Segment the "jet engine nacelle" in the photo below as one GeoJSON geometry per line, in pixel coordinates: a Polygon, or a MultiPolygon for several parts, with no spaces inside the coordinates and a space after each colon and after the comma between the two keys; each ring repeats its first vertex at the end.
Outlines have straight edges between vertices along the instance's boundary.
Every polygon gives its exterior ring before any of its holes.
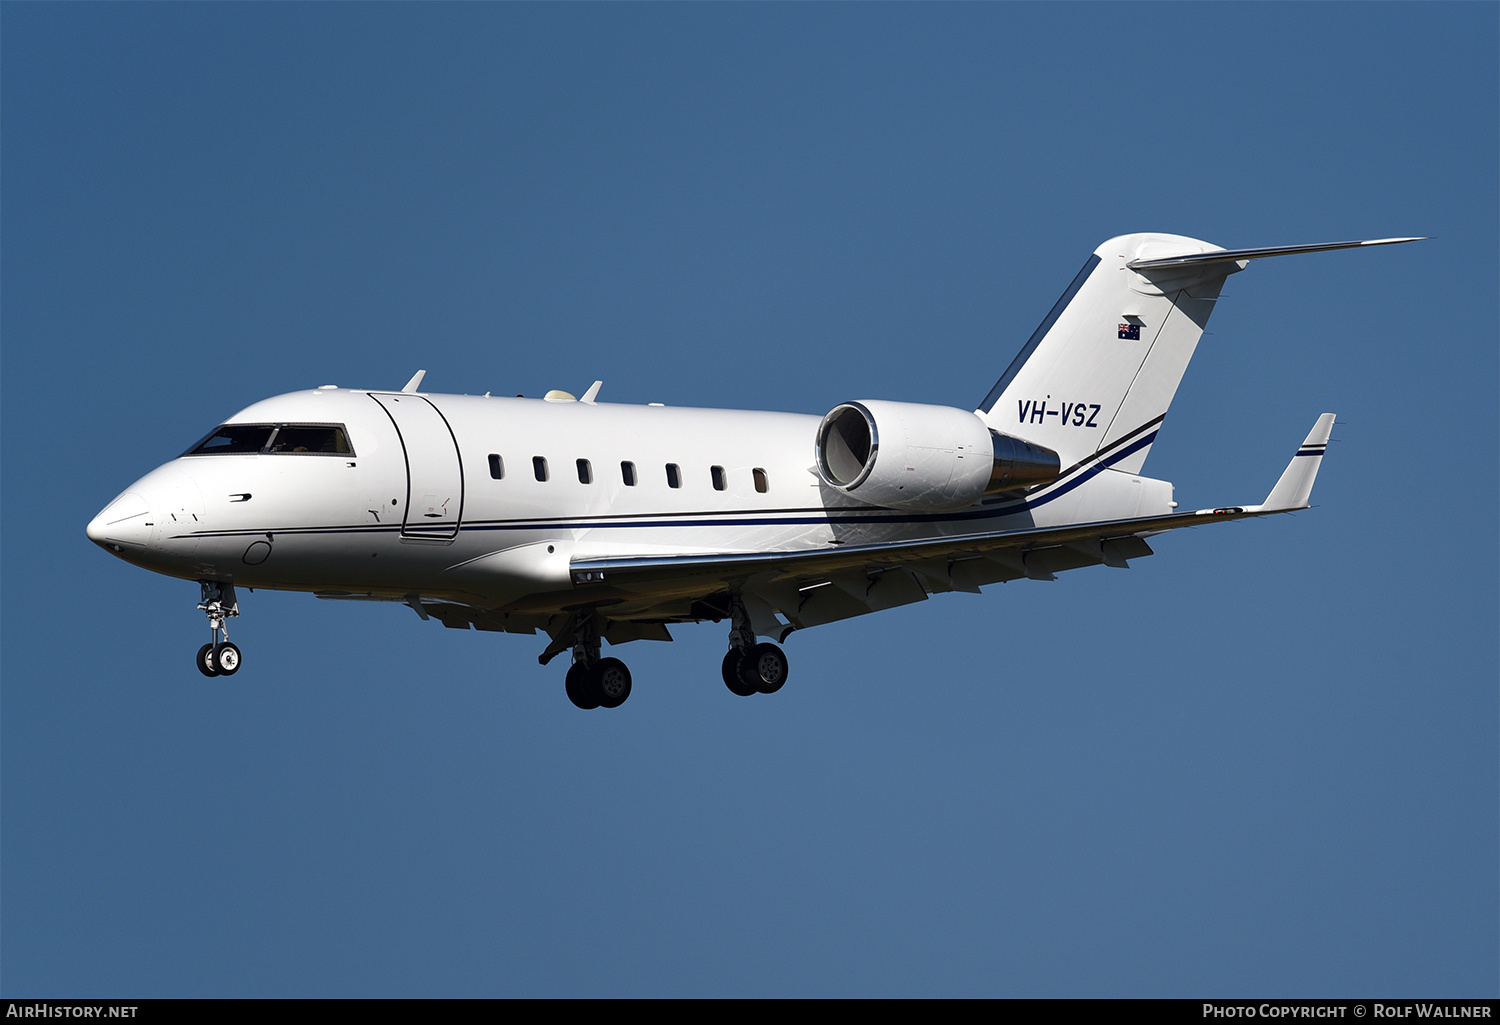
{"type": "Polygon", "coordinates": [[[976,414],[952,407],[864,399],[838,405],[823,418],[816,435],[816,465],[825,484],[876,506],[923,511],[949,511],[968,507],[987,494],[1043,483],[1060,476],[1060,457],[1051,450],[991,430],[976,414]]]}

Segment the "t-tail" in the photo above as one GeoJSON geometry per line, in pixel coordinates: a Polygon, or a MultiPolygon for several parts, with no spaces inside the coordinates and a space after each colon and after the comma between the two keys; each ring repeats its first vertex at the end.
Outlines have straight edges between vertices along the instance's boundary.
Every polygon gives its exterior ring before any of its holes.
{"type": "Polygon", "coordinates": [[[1217,300],[1224,280],[1256,258],[1415,241],[1405,238],[1231,250],[1183,236],[1150,233],[1119,236],[1099,246],[975,412],[994,430],[1057,451],[1064,469],[1093,459],[1128,473],[1139,473],[1217,300]]]}

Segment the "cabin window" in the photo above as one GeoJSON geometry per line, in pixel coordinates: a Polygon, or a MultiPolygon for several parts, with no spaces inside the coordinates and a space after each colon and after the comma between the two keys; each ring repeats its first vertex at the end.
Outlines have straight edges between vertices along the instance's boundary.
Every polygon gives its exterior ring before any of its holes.
{"type": "Polygon", "coordinates": [[[675,489],[681,487],[681,482],[680,469],[678,464],[670,463],[665,466],[666,472],[666,476],[669,487],[675,489]]]}
{"type": "Polygon", "coordinates": [[[503,479],[504,475],[504,469],[503,460],[501,456],[497,454],[490,454],[488,458],[490,474],[492,478],[498,480],[503,479]]]}
{"type": "Polygon", "coordinates": [[[578,479],[581,484],[591,484],[593,479],[591,465],[589,460],[580,458],[576,462],[578,479]]]}
{"type": "Polygon", "coordinates": [[[755,490],[759,493],[768,493],[768,479],[766,471],[762,468],[753,468],[753,477],[755,490]]]}
{"type": "Polygon", "coordinates": [[[726,481],[724,467],[715,465],[711,467],[711,475],[713,488],[718,491],[724,491],[726,488],[726,481]]]}
{"type": "Polygon", "coordinates": [[[637,477],[635,463],[628,461],[622,461],[620,465],[621,469],[622,479],[625,486],[634,487],[637,483],[637,477]]]}
{"type": "Polygon", "coordinates": [[[541,456],[535,456],[533,459],[533,466],[535,479],[539,482],[546,482],[548,479],[548,467],[546,458],[541,456]]]}

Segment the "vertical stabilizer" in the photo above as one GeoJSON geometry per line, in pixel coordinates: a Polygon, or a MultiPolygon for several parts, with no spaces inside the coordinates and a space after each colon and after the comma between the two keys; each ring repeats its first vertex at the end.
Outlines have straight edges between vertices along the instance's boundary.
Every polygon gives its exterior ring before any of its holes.
{"type": "Polygon", "coordinates": [[[991,429],[1056,450],[1065,468],[1098,454],[1123,472],[1138,472],[1198,343],[1225,277],[1246,265],[1234,260],[1142,267],[1141,262],[1225,251],[1206,242],[1177,235],[1137,234],[1113,238],[1099,247],[976,411],[991,429]]]}

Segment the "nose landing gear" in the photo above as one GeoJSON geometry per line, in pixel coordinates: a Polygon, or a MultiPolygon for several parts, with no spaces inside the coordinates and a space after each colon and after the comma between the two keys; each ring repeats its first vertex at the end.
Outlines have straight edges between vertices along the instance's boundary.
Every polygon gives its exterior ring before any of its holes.
{"type": "Polygon", "coordinates": [[[240,649],[228,640],[226,620],[239,615],[233,584],[210,581],[200,581],[202,599],[197,608],[207,615],[211,629],[212,642],[200,648],[196,658],[197,668],[206,676],[230,676],[239,670],[242,661],[240,649]]]}

